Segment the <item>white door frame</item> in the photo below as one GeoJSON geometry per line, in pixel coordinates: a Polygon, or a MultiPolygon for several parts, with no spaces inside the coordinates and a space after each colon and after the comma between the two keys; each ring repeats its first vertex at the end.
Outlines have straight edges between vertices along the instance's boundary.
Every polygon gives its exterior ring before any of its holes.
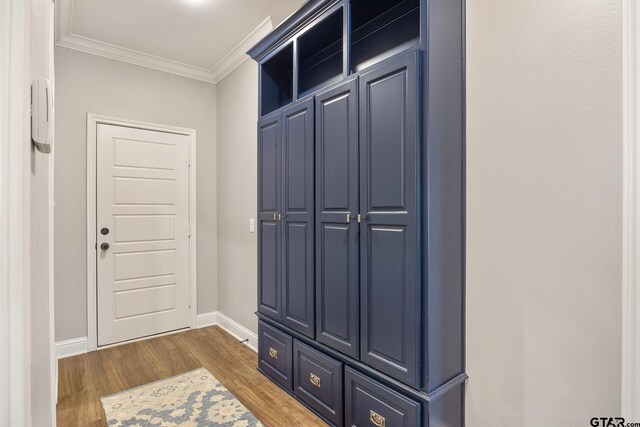
{"type": "Polygon", "coordinates": [[[640,64],[640,6],[636,0],[623,0],[623,102],[624,120],[623,131],[624,135],[623,182],[623,289],[622,314],[622,415],[630,422],[640,420],[640,250],[640,64]]]}
{"type": "Polygon", "coordinates": [[[28,119],[29,79],[29,54],[30,14],[29,3],[22,0],[0,1],[0,426],[31,426],[30,407],[30,288],[30,231],[29,168],[30,148],[28,119]]]}
{"type": "Polygon", "coordinates": [[[196,328],[197,306],[197,249],[196,216],[196,131],[192,129],[182,128],[138,121],[116,118],[90,113],[87,116],[87,341],[88,351],[93,351],[97,349],[97,274],[95,241],[96,225],[96,176],[97,160],[96,156],[97,148],[97,125],[102,124],[184,135],[190,139],[189,151],[190,167],[189,174],[189,211],[190,237],[189,250],[190,254],[189,283],[190,291],[191,329],[196,328]]]}

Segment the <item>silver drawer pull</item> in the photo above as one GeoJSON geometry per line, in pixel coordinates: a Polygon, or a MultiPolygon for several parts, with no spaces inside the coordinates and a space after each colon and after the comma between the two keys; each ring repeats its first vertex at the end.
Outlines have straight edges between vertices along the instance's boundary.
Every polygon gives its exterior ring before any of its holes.
{"type": "Polygon", "coordinates": [[[270,348],[269,350],[269,354],[272,358],[277,359],[278,357],[278,352],[274,348],[270,348]]]}
{"type": "Polygon", "coordinates": [[[385,427],[385,418],[381,416],[372,410],[370,410],[370,420],[372,424],[378,427],[385,427]]]}
{"type": "Polygon", "coordinates": [[[312,373],[310,373],[310,382],[314,385],[319,388],[321,387],[321,379],[317,376],[312,373]]]}

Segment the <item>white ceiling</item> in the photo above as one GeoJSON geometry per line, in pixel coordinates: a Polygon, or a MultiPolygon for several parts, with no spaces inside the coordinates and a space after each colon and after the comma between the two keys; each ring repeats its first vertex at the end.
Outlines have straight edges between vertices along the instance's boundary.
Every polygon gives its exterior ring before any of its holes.
{"type": "Polygon", "coordinates": [[[303,4],[306,0],[57,0],[56,40],[58,45],[158,69],[202,80],[216,82],[246,58],[244,52],[303,4]]]}

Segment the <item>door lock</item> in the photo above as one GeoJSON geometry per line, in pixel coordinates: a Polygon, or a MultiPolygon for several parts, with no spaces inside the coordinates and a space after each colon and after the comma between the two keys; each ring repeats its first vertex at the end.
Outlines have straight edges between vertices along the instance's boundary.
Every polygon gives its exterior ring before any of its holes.
{"type": "Polygon", "coordinates": [[[110,245],[109,244],[105,242],[106,243],[102,243],[100,247],[102,249],[100,250],[107,251],[110,247],[110,245]]]}
{"type": "Polygon", "coordinates": [[[110,231],[109,229],[105,227],[106,228],[102,228],[100,232],[101,232],[101,234],[106,236],[107,235],[108,235],[110,231]]]}

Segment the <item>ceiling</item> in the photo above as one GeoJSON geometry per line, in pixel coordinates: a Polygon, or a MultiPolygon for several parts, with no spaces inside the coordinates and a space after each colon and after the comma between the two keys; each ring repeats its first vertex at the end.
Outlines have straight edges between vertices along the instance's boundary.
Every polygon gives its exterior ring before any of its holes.
{"type": "Polygon", "coordinates": [[[157,69],[205,81],[217,82],[248,57],[244,53],[259,40],[303,4],[306,0],[57,0],[56,41],[57,45],[157,69]]]}

